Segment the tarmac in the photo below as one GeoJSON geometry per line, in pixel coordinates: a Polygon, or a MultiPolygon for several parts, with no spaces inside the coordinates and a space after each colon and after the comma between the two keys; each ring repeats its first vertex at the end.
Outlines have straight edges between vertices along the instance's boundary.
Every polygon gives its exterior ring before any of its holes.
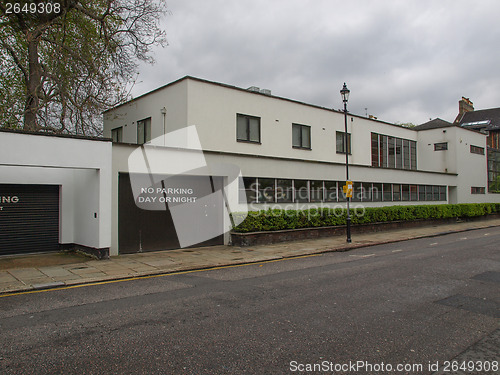
{"type": "Polygon", "coordinates": [[[447,234],[500,226],[500,219],[485,220],[426,226],[408,229],[401,229],[352,235],[352,243],[348,244],[345,236],[339,236],[247,247],[225,246],[216,246],[119,255],[105,260],[96,260],[76,254],[60,253],[0,257],[0,296],[56,288],[63,288],[101,282],[159,275],[187,271],[263,262],[329,252],[353,250],[359,248],[420,238],[432,237],[447,234]]]}

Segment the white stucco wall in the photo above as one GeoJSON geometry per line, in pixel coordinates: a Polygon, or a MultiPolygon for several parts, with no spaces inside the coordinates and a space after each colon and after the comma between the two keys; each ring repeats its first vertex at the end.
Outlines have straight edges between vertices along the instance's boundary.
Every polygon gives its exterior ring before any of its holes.
{"type": "Polygon", "coordinates": [[[62,137],[5,132],[0,132],[0,139],[2,143],[0,150],[0,183],[27,184],[47,184],[60,186],[60,244],[76,244],[94,248],[106,248],[110,246],[111,238],[110,234],[111,222],[111,143],[107,141],[100,141],[62,137]]]}
{"type": "Polygon", "coordinates": [[[164,134],[164,117],[161,111],[164,107],[167,112],[165,116],[165,128],[167,133],[186,126],[187,122],[187,81],[181,81],[169,85],[154,92],[149,93],[134,100],[104,113],[103,137],[111,138],[111,130],[119,127],[123,127],[123,143],[137,143],[137,121],[151,117],[152,139],[164,134]]]}

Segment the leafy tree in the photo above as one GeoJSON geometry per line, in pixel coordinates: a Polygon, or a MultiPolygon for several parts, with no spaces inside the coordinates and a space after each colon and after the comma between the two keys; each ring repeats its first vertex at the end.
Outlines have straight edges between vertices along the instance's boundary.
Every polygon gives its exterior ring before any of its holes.
{"type": "Polygon", "coordinates": [[[154,63],[149,53],[152,45],[166,46],[165,32],[160,29],[159,22],[166,11],[166,0],[0,0],[0,126],[34,131],[73,132],[79,134],[98,134],[102,131],[100,118],[102,111],[128,99],[127,89],[134,79],[138,60],[154,63]]]}

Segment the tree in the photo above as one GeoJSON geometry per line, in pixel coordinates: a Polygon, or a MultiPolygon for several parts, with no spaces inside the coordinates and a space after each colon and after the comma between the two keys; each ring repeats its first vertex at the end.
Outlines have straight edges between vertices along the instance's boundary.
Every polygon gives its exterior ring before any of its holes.
{"type": "Polygon", "coordinates": [[[0,0],[0,126],[16,128],[22,127],[26,130],[34,131],[73,132],[79,134],[97,134],[101,133],[100,118],[102,111],[128,99],[127,89],[135,76],[138,60],[154,63],[149,53],[152,46],[166,44],[165,33],[159,26],[160,19],[166,12],[166,0],[0,0]]]}

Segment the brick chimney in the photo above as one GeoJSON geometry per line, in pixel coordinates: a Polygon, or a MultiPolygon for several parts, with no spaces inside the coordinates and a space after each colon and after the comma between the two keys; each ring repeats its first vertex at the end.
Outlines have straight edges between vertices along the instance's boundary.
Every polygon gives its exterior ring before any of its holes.
{"type": "Polygon", "coordinates": [[[469,112],[474,111],[473,102],[468,98],[462,97],[462,98],[459,102],[459,112],[454,122],[458,123],[462,120],[463,116],[466,112],[469,112]]]}

